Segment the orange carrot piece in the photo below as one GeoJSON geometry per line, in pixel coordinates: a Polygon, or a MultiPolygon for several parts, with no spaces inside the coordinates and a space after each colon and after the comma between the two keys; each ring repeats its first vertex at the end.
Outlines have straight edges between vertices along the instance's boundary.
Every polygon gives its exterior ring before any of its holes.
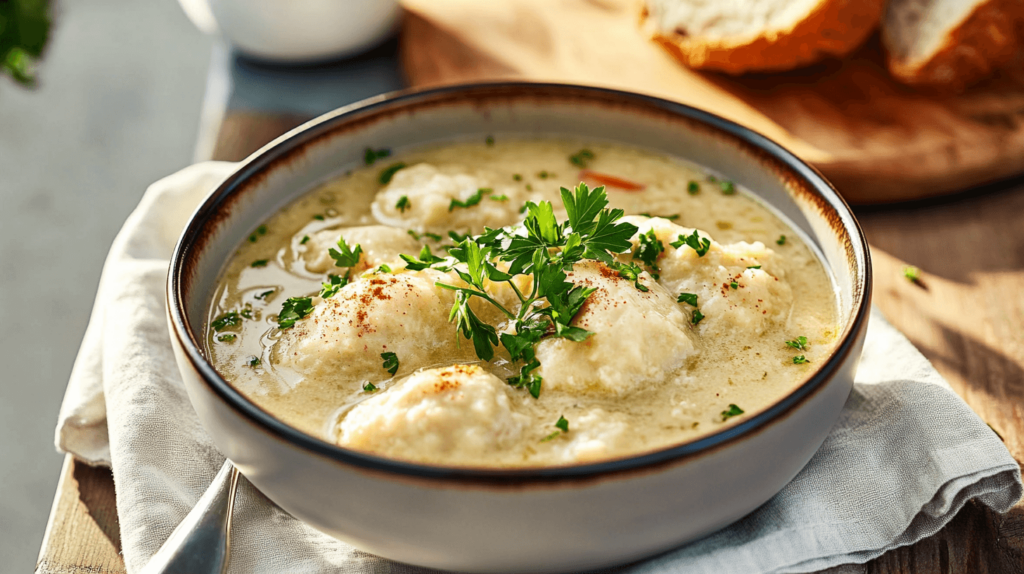
{"type": "Polygon", "coordinates": [[[582,180],[591,182],[629,192],[639,192],[645,189],[645,185],[614,176],[588,170],[581,170],[579,175],[582,180]]]}

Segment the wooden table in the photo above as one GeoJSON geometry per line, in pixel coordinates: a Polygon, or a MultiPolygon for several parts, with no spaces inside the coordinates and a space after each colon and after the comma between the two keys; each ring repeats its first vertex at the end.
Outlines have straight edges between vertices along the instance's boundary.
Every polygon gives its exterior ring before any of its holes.
{"type": "MultiPolygon", "coordinates": [[[[858,214],[873,249],[876,305],[916,344],[974,410],[1000,434],[1018,463],[1024,462],[1024,182],[1003,189],[926,206],[865,210],[858,214]],[[917,265],[923,271],[921,284],[913,284],[902,277],[905,264],[917,265]]],[[[37,564],[37,573],[84,574],[124,573],[111,472],[77,463],[67,458],[37,564]]],[[[862,566],[841,568],[842,574],[863,573],[938,574],[1024,574],[1024,503],[1001,516],[971,502],[942,531],[912,546],[894,550],[862,566]]],[[[212,158],[237,161],[285,130],[299,124],[306,117],[231,111],[209,127],[212,158]]]]}

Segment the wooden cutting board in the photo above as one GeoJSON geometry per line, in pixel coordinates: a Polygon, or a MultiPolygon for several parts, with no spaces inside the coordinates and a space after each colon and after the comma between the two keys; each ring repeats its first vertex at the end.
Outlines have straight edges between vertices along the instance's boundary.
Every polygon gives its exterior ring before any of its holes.
{"type": "Polygon", "coordinates": [[[959,96],[939,96],[922,93],[896,83],[887,76],[877,35],[851,56],[791,72],[735,77],[690,71],[649,40],[638,29],[637,5],[631,0],[403,0],[407,13],[402,34],[402,60],[409,83],[416,87],[501,79],[566,82],[624,89],[667,98],[716,113],[770,137],[820,169],[852,203],[886,203],[940,195],[1024,173],[1024,85],[1002,77],[959,96]]]}

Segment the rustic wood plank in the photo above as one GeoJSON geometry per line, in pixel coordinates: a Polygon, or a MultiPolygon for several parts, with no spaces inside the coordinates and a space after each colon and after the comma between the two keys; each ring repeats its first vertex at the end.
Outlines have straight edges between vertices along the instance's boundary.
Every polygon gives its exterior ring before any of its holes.
{"type": "Polygon", "coordinates": [[[92,467],[75,461],[71,455],[67,455],[63,465],[56,495],[35,570],[37,574],[125,574],[125,568],[120,553],[120,535],[116,511],[113,479],[109,469],[92,467]]]}

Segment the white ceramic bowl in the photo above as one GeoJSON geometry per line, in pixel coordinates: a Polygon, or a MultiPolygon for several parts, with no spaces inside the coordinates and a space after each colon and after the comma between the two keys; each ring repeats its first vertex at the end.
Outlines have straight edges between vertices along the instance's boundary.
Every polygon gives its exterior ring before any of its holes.
{"type": "Polygon", "coordinates": [[[397,0],[178,0],[184,11],[199,29],[209,34],[220,33],[240,52],[260,59],[283,63],[306,63],[338,58],[362,51],[379,42],[397,29],[401,9],[397,0]]]}
{"type": "Polygon", "coordinates": [[[715,116],[679,104],[640,95],[578,86],[505,83],[455,87],[377,98],[327,114],[279,138],[243,162],[194,214],[174,253],[168,282],[168,308],[172,338],[190,399],[217,447],[269,498],[296,517],[329,534],[375,554],[411,564],[462,571],[493,572],[585,570],[627,562],[661,552],[714,531],[746,515],[772,497],[800,471],[823,442],[848,397],[866,329],[871,284],[868,248],[858,225],[843,200],[817,172],[769,140],[715,116]],[[739,182],[788,219],[822,256],[839,296],[842,335],[834,352],[804,384],[766,410],[715,434],[662,450],[593,464],[514,470],[449,468],[399,462],[341,448],[294,430],[250,402],[222,378],[209,363],[202,335],[219,271],[248,233],[270,214],[314,186],[360,164],[366,146],[404,149],[446,140],[482,139],[487,135],[498,137],[564,135],[636,145],[695,161],[739,182]]]}

